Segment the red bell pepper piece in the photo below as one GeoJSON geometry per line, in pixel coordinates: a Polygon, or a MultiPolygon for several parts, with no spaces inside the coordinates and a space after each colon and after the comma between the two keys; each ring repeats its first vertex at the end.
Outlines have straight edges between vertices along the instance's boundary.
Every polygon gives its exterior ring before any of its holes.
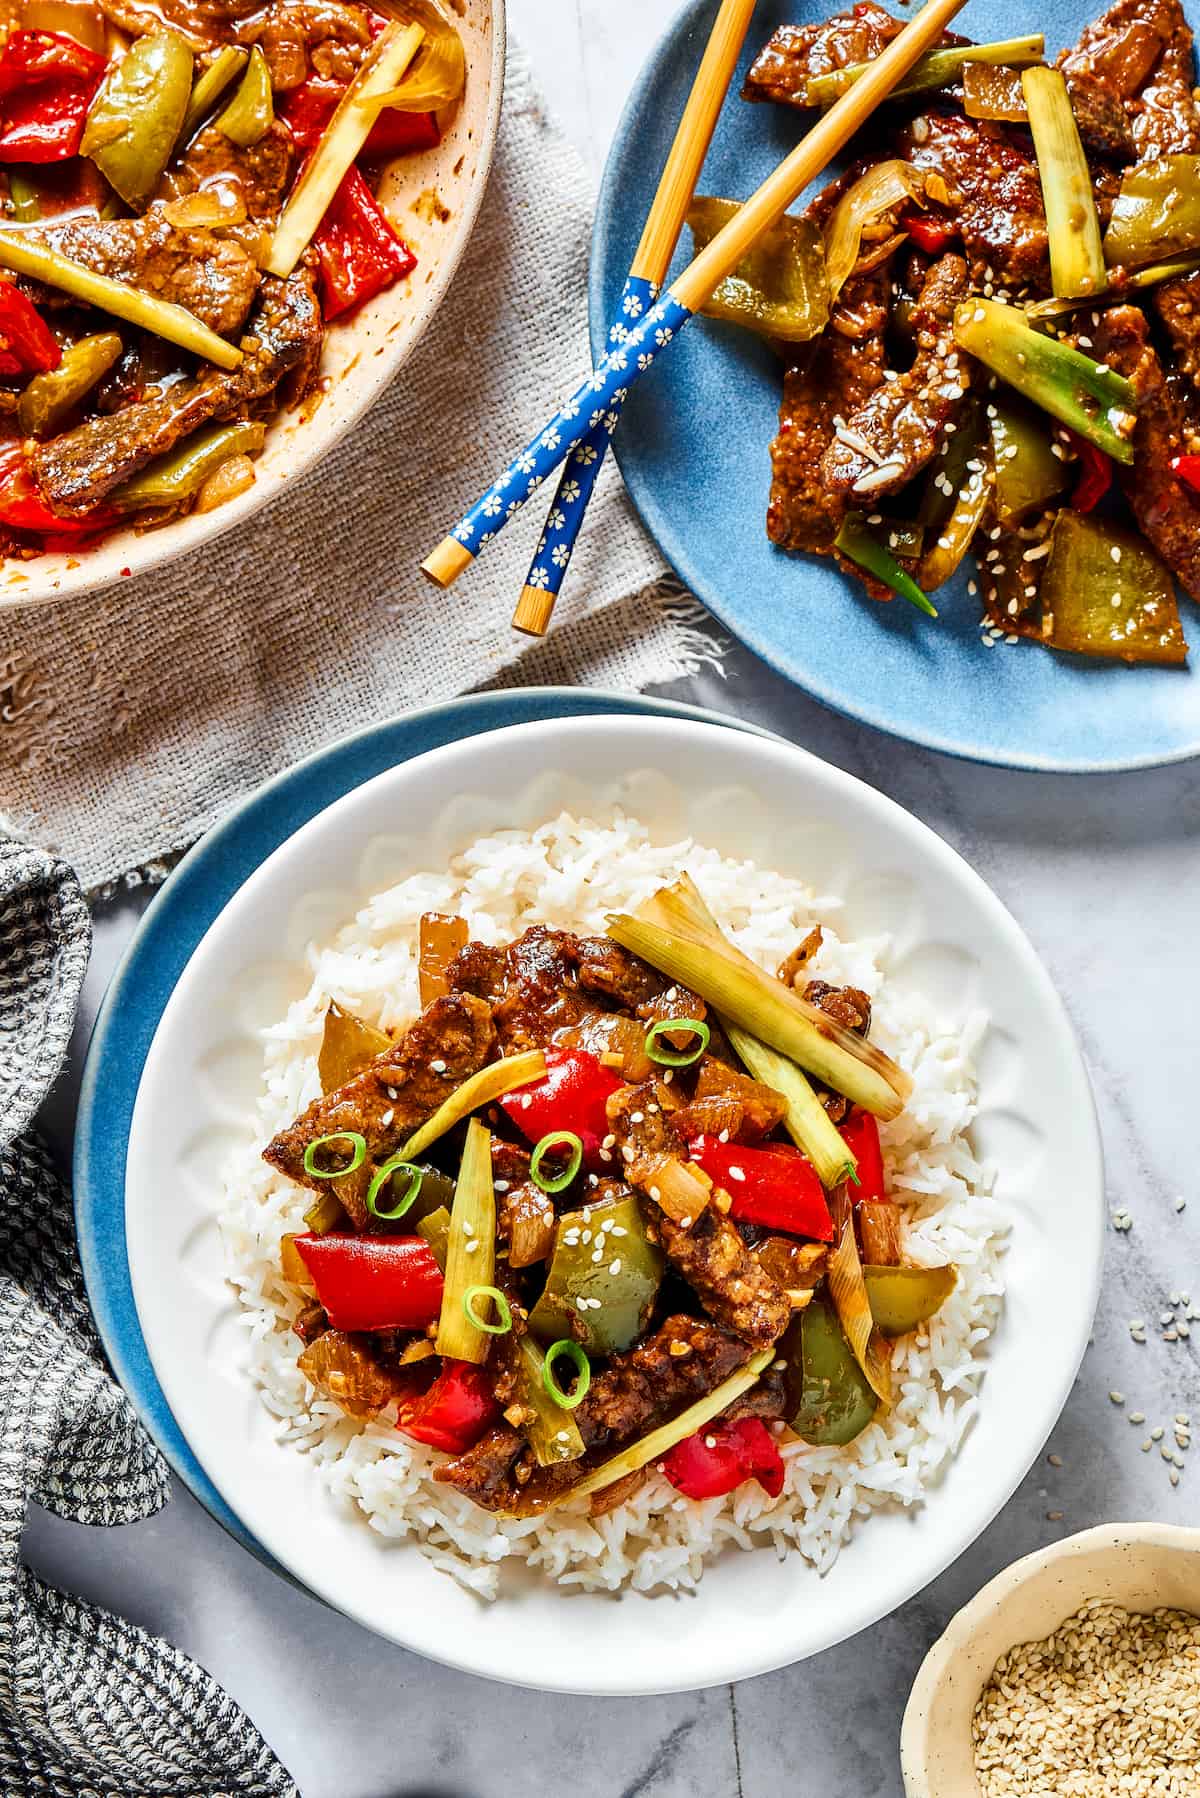
{"type": "Polygon", "coordinates": [[[62,358],[61,348],[51,331],[30,301],[9,281],[0,279],[0,375],[34,374],[58,368],[62,358]]]}
{"type": "Polygon", "coordinates": [[[66,35],[36,30],[17,30],[10,34],[0,55],[0,161],[41,164],[65,160],[78,155],[88,108],[107,66],[106,58],[66,35]]]}
{"type": "Polygon", "coordinates": [[[1178,479],[1195,493],[1200,494],[1200,455],[1184,454],[1172,458],[1170,462],[1171,469],[1178,479]]]}
{"type": "Polygon", "coordinates": [[[60,518],[49,509],[41,497],[20,445],[13,445],[8,452],[0,457],[0,525],[16,531],[33,533],[47,539],[47,547],[56,547],[51,539],[78,539],[83,536],[94,534],[120,522],[120,514],[111,509],[97,508],[84,518],[74,519],[60,518]]]}
{"type": "Polygon", "coordinates": [[[929,254],[939,255],[957,234],[957,227],[952,221],[934,214],[912,211],[901,216],[900,226],[920,249],[929,254]]]}
{"type": "Polygon", "coordinates": [[[825,1241],[833,1239],[833,1226],[821,1180],[806,1156],[792,1145],[774,1144],[752,1148],[703,1135],[690,1144],[690,1156],[733,1200],[730,1216],[737,1220],[825,1241]]]}
{"type": "MultiPolygon", "coordinates": [[[[289,94],[281,112],[299,148],[308,152],[317,144],[345,91],[346,84],[334,79],[314,75],[289,94]]],[[[367,160],[382,160],[396,155],[434,147],[441,141],[435,113],[408,113],[389,108],[380,112],[360,154],[367,160]]]]}
{"type": "Polygon", "coordinates": [[[353,310],[412,271],[417,259],[385,218],[361,173],[352,167],[342,180],[312,241],[319,258],[322,303],[326,319],[333,319],[353,310]]]}
{"type": "Polygon", "coordinates": [[[849,1189],[853,1202],[869,1201],[876,1202],[886,1201],[883,1160],[877,1120],[872,1114],[856,1107],[840,1129],[841,1136],[856,1157],[858,1185],[851,1182],[849,1189]]]}
{"type": "Polygon", "coordinates": [[[432,1388],[402,1413],[398,1426],[403,1433],[420,1442],[452,1454],[462,1454],[477,1442],[500,1413],[484,1368],[462,1361],[447,1361],[432,1388]]]}
{"type": "Polygon", "coordinates": [[[585,1168],[602,1169],[601,1144],[610,1131],[606,1107],[609,1096],[624,1084],[622,1078],[587,1050],[550,1050],[546,1052],[547,1074],[540,1081],[514,1090],[498,1100],[501,1107],[530,1143],[536,1143],[551,1132],[570,1131],[580,1138],[585,1168]]]}
{"type": "Polygon", "coordinates": [[[1080,472],[1069,502],[1075,511],[1085,514],[1091,512],[1113,483],[1113,464],[1110,458],[1095,445],[1075,432],[1068,430],[1071,444],[1077,456],[1080,472]]]}
{"type": "Polygon", "coordinates": [[[295,1244],[316,1286],[318,1298],[335,1328],[351,1332],[394,1329],[423,1329],[439,1316],[444,1288],[443,1274],[428,1244],[420,1237],[354,1235],[332,1233],[297,1236],[295,1244]]]}
{"type": "Polygon", "coordinates": [[[723,1496],[750,1478],[756,1478],[770,1497],[778,1497],[783,1488],[785,1468],[776,1443],[760,1417],[747,1417],[732,1423],[718,1421],[672,1447],[659,1465],[668,1481],[687,1498],[702,1499],[723,1496]]]}

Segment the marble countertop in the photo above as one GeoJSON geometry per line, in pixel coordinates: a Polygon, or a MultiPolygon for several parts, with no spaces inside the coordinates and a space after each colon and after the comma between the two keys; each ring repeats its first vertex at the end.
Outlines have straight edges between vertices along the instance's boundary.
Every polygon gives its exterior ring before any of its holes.
{"type": "MultiPolygon", "coordinates": [[[[923,1654],[954,1611],[1003,1565],[1055,1538],[1103,1520],[1145,1518],[1200,1523],[1200,1467],[1186,1466],[1175,1488],[1157,1444],[1142,1452],[1151,1427],[1200,1408],[1199,1336],[1165,1342],[1159,1319],[1190,1288],[1200,1310],[1200,1184],[1185,1091],[1200,978],[1200,935],[1193,925],[1200,856],[1200,764],[1097,779],[1003,773],[915,750],[824,711],[735,648],[723,671],[674,686],[671,695],[762,722],[883,790],[927,822],[978,869],[1024,926],[1062,990],[1091,1072],[1104,1131],[1110,1209],[1127,1208],[1133,1228],[1109,1233],[1097,1328],[1075,1388],[1044,1456],[980,1540],[918,1598],[862,1636],[795,1668],[715,1691],[642,1700],[548,1698],[459,1675],[384,1644],[286,1584],[234,1544],[181,1487],[158,1518],[119,1529],[92,1531],[34,1512],[26,1530],[25,1555],[40,1574],[169,1637],[211,1670],[258,1723],[309,1798],[502,1798],[518,1769],[543,1776],[567,1768],[578,1798],[764,1797],[781,1789],[802,1798],[901,1798],[897,1731],[910,1684],[923,1654]],[[1130,1338],[1133,1318],[1148,1323],[1144,1346],[1130,1338]]],[[[635,69],[673,11],[671,0],[509,0],[513,28],[531,52],[569,130],[597,172],[635,69]]],[[[69,1166],[73,1110],[86,1039],[108,976],[146,901],[134,892],[104,906],[69,1069],[42,1118],[62,1165],[69,1166]]]]}

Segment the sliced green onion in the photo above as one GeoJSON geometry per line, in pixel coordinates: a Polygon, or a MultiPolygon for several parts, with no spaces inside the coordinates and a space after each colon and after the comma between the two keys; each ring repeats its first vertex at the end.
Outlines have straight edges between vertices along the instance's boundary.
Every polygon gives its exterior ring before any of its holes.
{"type": "Polygon", "coordinates": [[[397,1155],[384,1162],[376,1171],[368,1188],[365,1201],[368,1211],[374,1216],[382,1220],[392,1221],[400,1218],[409,1210],[419,1194],[423,1182],[424,1174],[421,1168],[397,1155]],[[380,1209],[377,1201],[383,1188],[393,1174],[403,1172],[411,1176],[409,1184],[396,1206],[390,1210],[380,1209]]]}
{"type": "Polygon", "coordinates": [[[538,1142],[532,1153],[530,1163],[530,1176],[535,1185],[548,1194],[555,1194],[565,1190],[577,1176],[582,1165],[583,1155],[583,1145],[579,1136],[569,1131],[563,1130],[549,1133],[538,1142]],[[570,1150],[569,1158],[563,1171],[553,1177],[542,1173],[542,1163],[546,1155],[558,1148],[568,1146],[570,1150]]]}
{"type": "Polygon", "coordinates": [[[690,1018],[657,1020],[646,1033],[644,1049],[648,1058],[655,1063],[672,1068],[688,1067],[699,1060],[708,1047],[711,1036],[710,1028],[704,1021],[690,1018]],[[698,1040],[694,1049],[678,1051],[659,1043],[659,1038],[677,1032],[693,1033],[698,1040]]]}
{"type": "Polygon", "coordinates": [[[357,1170],[366,1158],[367,1148],[365,1137],[358,1132],[342,1131],[315,1139],[306,1146],[303,1157],[303,1169],[308,1176],[323,1179],[339,1179],[357,1170]],[[315,1153],[322,1148],[339,1143],[350,1144],[351,1158],[345,1166],[333,1169],[321,1168],[315,1164],[315,1153]]]}
{"type": "Polygon", "coordinates": [[[503,1335],[512,1329],[512,1317],[510,1305],[504,1294],[496,1286],[476,1284],[467,1288],[462,1299],[463,1309],[468,1321],[487,1334],[503,1335]],[[499,1320],[495,1323],[485,1321],[476,1308],[477,1301],[483,1298],[490,1299],[494,1303],[499,1320]]]}
{"type": "Polygon", "coordinates": [[[563,1409],[574,1410],[587,1394],[591,1383],[591,1366],[587,1354],[578,1343],[570,1339],[559,1339],[546,1350],[542,1370],[542,1379],[546,1390],[553,1401],[563,1409]],[[570,1395],[564,1391],[554,1376],[554,1363],[560,1358],[566,1358],[573,1363],[576,1373],[575,1389],[570,1395]]]}

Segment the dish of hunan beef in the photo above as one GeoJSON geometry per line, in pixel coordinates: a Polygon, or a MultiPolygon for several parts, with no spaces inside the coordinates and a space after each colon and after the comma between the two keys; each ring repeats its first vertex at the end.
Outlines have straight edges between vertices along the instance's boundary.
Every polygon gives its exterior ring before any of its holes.
{"type": "Polygon", "coordinates": [[[269,420],[317,395],[325,329],[410,274],[416,261],[376,198],[377,174],[394,157],[432,147],[463,89],[465,62],[460,36],[428,0],[379,0],[379,8],[328,0],[32,0],[8,10],[0,58],[0,552],[23,559],[50,550],[80,550],[109,529],[211,510],[250,488],[269,420]]]}
{"type": "MultiPolygon", "coordinates": [[[[877,601],[901,596],[931,614],[930,598],[970,556],[986,634],[1135,663],[1179,664],[1187,658],[1175,587],[1200,600],[1200,124],[1192,35],[1177,0],[1117,0],[1050,64],[1040,34],[980,45],[947,33],[867,125],[852,164],[798,215],[788,215],[717,294],[709,312],[771,339],[783,361],[783,392],[766,529],[779,549],[831,557],[877,601]]],[[[751,65],[742,98],[798,110],[806,121],[848,89],[902,25],[872,0],[820,22],[779,28],[751,65]]],[[[700,198],[690,216],[697,244],[707,242],[729,214],[733,200],[700,198]]]]}
{"type": "Polygon", "coordinates": [[[613,854],[608,892],[588,901],[602,935],[527,922],[531,908],[513,909],[499,938],[495,870],[511,864],[506,840],[472,853],[493,881],[457,898],[492,940],[478,940],[464,914],[411,910],[430,896],[427,875],[384,895],[316,962],[313,994],[269,1039],[268,1146],[231,1176],[225,1226],[234,1281],[258,1310],[256,1376],[295,1441],[321,1445],[329,1476],[386,1533],[409,1533],[494,1577],[499,1544],[587,1584],[687,1582],[736,1518],[828,1565],[855,1515],[895,1497],[914,1503],[974,1413],[971,1368],[999,1291],[987,1181],[962,1137],[971,1115],[968,1049],[900,1000],[825,977],[848,968],[877,988],[877,963],[812,920],[804,889],[713,856],[696,866],[723,914],[732,891],[749,910],[727,934],[692,877],[628,879],[664,865],[639,833],[560,825],[536,834],[520,883],[526,892],[543,855],[547,895],[613,854]],[[911,1073],[872,1039],[874,1003],[897,1006],[889,1034],[911,1073]],[[421,1010],[400,1024],[396,995],[417,975],[421,1010]],[[623,867],[635,909],[605,911],[623,867]],[[663,1543],[683,1531],[683,1566],[668,1566],[663,1543]],[[633,1577],[632,1540],[649,1559],[633,1577]]]}

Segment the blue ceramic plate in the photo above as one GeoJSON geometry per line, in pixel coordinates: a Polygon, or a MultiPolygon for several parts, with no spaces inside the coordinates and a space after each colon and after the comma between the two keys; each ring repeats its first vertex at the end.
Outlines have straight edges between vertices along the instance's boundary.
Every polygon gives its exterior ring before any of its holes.
{"type": "MultiPolygon", "coordinates": [[[[741,331],[698,320],[634,390],[616,443],[620,467],[643,520],[677,573],[719,618],[766,661],[825,703],[873,725],[935,749],[1012,767],[1069,772],[1099,772],[1163,764],[1200,753],[1200,613],[1186,597],[1180,602],[1194,654],[1188,670],[1136,669],[1045,652],[1032,645],[982,647],[977,604],[960,580],[939,591],[940,621],[928,620],[903,603],[873,604],[828,562],[779,552],[768,543],[764,524],[770,477],[768,447],[777,425],[780,367],[768,349],[741,331]]],[[[717,7],[717,0],[692,0],[659,43],[628,102],[606,170],[593,239],[591,317],[593,352],[598,354],[717,7]]],[[[833,12],[839,0],[760,0],[737,81],[722,117],[702,180],[701,191],[744,199],[781,160],[804,130],[804,116],[773,105],[747,105],[735,97],[745,67],[778,24],[833,12]]],[[[1036,16],[1052,55],[1101,9],[1102,0],[1053,0],[1036,16]]],[[[978,39],[1007,37],[1015,29],[1012,10],[1000,0],[969,0],[959,28],[978,39]]]]}
{"type": "Polygon", "coordinates": [[[146,1056],[170,994],[198,943],[232,896],[277,847],[321,811],[381,772],[447,744],[512,725],[551,718],[620,713],[691,718],[767,734],[701,709],[635,697],[556,688],[474,696],[407,715],[343,740],[282,774],[250,797],[186,856],[149,907],[108,989],[90,1044],[78,1109],[74,1163],[74,1204],[81,1261],[92,1310],[110,1362],[152,1436],[178,1475],[207,1509],[250,1551],[269,1559],[218,1494],[192,1454],[166,1402],[147,1355],[130,1282],[125,1233],[125,1161],[130,1122],[146,1056]]]}

